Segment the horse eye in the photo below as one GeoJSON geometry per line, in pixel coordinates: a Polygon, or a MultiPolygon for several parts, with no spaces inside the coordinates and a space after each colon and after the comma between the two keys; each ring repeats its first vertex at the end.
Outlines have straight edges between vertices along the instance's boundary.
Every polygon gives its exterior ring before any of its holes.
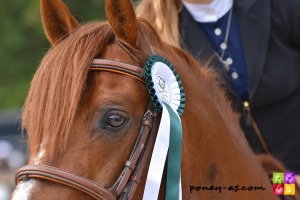
{"type": "Polygon", "coordinates": [[[117,114],[112,114],[108,116],[105,121],[105,125],[108,127],[114,128],[118,128],[124,125],[126,121],[126,118],[121,115],[117,114]]]}

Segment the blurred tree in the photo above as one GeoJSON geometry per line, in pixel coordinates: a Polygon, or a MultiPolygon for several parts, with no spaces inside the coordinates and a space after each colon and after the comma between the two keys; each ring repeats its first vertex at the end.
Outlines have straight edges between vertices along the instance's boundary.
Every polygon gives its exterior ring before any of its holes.
{"type": "MultiPolygon", "coordinates": [[[[39,9],[39,0],[16,0],[12,1],[0,0],[0,109],[7,108],[19,107],[23,104],[29,87],[30,81],[41,59],[50,47],[50,45],[46,39],[43,32],[39,9]]],[[[104,0],[92,0],[88,1],[78,0],[66,0],[64,1],[78,21],[82,23],[94,20],[101,20],[105,19],[104,6],[104,0]]]]}

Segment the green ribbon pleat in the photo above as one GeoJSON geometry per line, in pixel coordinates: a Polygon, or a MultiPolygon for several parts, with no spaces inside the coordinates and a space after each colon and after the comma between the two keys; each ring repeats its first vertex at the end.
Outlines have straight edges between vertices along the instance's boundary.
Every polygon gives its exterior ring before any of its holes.
{"type": "Polygon", "coordinates": [[[166,200],[178,200],[179,198],[180,175],[181,169],[182,144],[182,128],[180,120],[174,111],[169,105],[164,103],[169,113],[170,119],[170,137],[169,144],[168,157],[167,174],[166,195],[166,200]]]}

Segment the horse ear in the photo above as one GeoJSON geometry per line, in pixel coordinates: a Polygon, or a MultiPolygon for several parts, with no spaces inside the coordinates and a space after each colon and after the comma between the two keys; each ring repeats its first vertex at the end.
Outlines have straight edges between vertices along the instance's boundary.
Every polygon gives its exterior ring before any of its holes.
{"type": "Polygon", "coordinates": [[[64,38],[68,36],[71,31],[75,28],[80,26],[80,25],[72,15],[64,3],[60,0],[41,0],[41,14],[45,32],[48,39],[52,44],[53,45],[55,45],[64,38]]]}
{"type": "Polygon", "coordinates": [[[137,36],[137,21],[133,6],[131,2],[131,0],[107,0],[106,3],[106,15],[117,37],[120,41],[124,43],[124,42],[134,47],[136,46],[137,36]]]}

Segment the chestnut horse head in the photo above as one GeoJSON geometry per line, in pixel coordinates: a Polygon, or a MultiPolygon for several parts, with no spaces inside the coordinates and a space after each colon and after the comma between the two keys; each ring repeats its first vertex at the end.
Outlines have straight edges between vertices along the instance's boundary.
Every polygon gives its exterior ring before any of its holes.
{"type": "MultiPolygon", "coordinates": [[[[225,93],[221,88],[215,72],[205,66],[201,66],[192,58],[184,52],[164,43],[149,23],[142,19],[137,19],[130,0],[106,0],[106,14],[109,22],[96,22],[80,25],[61,0],[41,0],[41,10],[45,32],[53,46],[43,59],[32,81],[29,93],[24,107],[23,120],[23,127],[28,133],[30,156],[28,166],[19,170],[17,177],[17,184],[11,198],[15,200],[86,199],[111,199],[122,198],[142,199],[148,167],[160,117],[152,108],[142,74],[143,64],[151,54],[152,47],[156,54],[166,58],[173,64],[181,78],[186,93],[186,108],[181,118],[183,131],[181,173],[183,199],[270,199],[274,198],[269,180],[248,145],[239,127],[237,114],[232,111],[225,93]],[[243,186],[247,191],[235,192],[243,186]]],[[[164,175],[159,198],[164,199],[164,175]]]]}

